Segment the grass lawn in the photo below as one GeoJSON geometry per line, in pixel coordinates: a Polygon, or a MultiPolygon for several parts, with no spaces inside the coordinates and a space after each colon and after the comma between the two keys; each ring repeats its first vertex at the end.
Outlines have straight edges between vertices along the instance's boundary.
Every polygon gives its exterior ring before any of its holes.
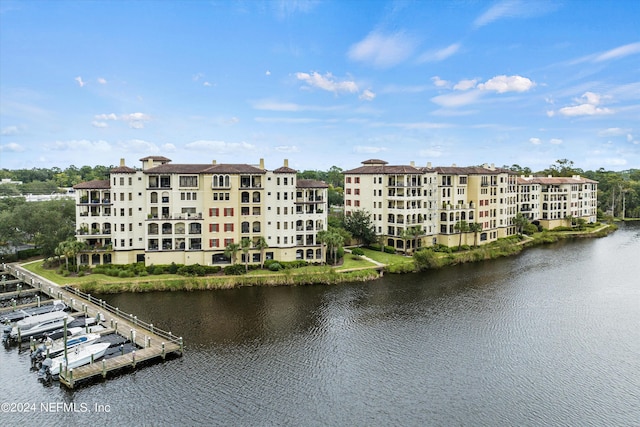
{"type": "Polygon", "coordinates": [[[407,264],[413,264],[413,258],[402,255],[393,254],[389,254],[385,252],[379,251],[375,251],[370,249],[362,248],[364,255],[376,261],[384,264],[390,266],[394,265],[407,264]]]}

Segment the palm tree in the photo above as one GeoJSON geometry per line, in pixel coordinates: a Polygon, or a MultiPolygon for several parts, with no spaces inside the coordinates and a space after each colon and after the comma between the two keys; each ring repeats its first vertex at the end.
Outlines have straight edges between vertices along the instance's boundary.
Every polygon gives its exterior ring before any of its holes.
{"type": "Polygon", "coordinates": [[[327,242],[328,231],[326,230],[322,230],[317,233],[316,238],[317,241],[320,242],[321,246],[321,262],[323,266],[326,261],[326,252],[325,245],[327,242]]]}
{"type": "Polygon", "coordinates": [[[483,227],[481,223],[474,222],[469,224],[469,231],[474,233],[474,246],[477,247],[477,241],[478,233],[482,232],[483,227]]]}
{"type": "Polygon", "coordinates": [[[416,251],[418,246],[417,243],[419,237],[423,234],[423,230],[422,227],[416,226],[413,227],[409,229],[411,235],[414,239],[414,244],[413,249],[414,253],[416,251]]]}
{"type": "Polygon", "coordinates": [[[407,244],[408,242],[412,237],[413,236],[410,229],[403,229],[400,233],[400,237],[403,241],[404,252],[406,256],[407,254],[408,256],[408,251],[407,244]]]}
{"type": "Polygon", "coordinates": [[[457,222],[454,226],[454,230],[458,231],[460,235],[458,251],[459,250],[461,249],[462,234],[470,231],[469,226],[469,225],[466,220],[462,220],[457,222]]]}
{"type": "Polygon", "coordinates": [[[264,254],[265,250],[269,247],[267,242],[265,238],[261,235],[254,243],[254,248],[259,249],[260,251],[261,269],[265,268],[264,267],[264,254]]]}
{"type": "Polygon", "coordinates": [[[224,254],[226,257],[230,257],[232,265],[234,265],[235,264],[237,252],[240,250],[240,245],[236,243],[230,243],[225,247],[224,254]]]}
{"type": "Polygon", "coordinates": [[[245,272],[248,272],[249,250],[250,252],[251,247],[251,243],[250,239],[247,238],[243,238],[241,242],[241,248],[244,256],[245,266],[245,272]]]}
{"type": "Polygon", "coordinates": [[[529,224],[528,220],[522,213],[518,212],[513,219],[513,223],[516,227],[519,235],[522,235],[522,232],[525,226],[529,224]]]}

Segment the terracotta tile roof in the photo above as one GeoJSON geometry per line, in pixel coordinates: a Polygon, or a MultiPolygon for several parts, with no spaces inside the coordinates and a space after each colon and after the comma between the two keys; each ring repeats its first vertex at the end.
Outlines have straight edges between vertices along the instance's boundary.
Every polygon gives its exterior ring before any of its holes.
{"type": "Polygon", "coordinates": [[[144,171],[145,174],[177,174],[217,174],[221,173],[228,174],[265,174],[266,171],[257,167],[246,164],[174,164],[169,163],[153,167],[144,171]]]}
{"type": "Polygon", "coordinates": [[[161,156],[149,156],[139,159],[139,161],[143,161],[150,160],[158,161],[171,162],[171,159],[161,156]]]}
{"type": "Polygon", "coordinates": [[[299,179],[301,180],[297,180],[296,185],[297,188],[328,188],[328,184],[323,181],[316,180],[310,179],[299,179]]]}
{"type": "Polygon", "coordinates": [[[587,178],[579,177],[578,178],[572,177],[518,177],[517,183],[525,185],[528,184],[554,185],[567,184],[582,184],[593,183],[597,184],[599,182],[587,178]]]}
{"type": "Polygon", "coordinates": [[[395,165],[377,164],[370,166],[363,166],[343,172],[343,174],[357,174],[361,175],[366,174],[422,174],[425,173],[420,169],[413,166],[407,165],[395,165]]]}
{"type": "Polygon", "coordinates": [[[112,168],[110,171],[110,173],[135,173],[136,171],[135,169],[125,166],[117,166],[119,167],[112,168]]]}
{"type": "Polygon", "coordinates": [[[297,170],[287,167],[283,167],[285,166],[273,170],[273,173],[280,173],[285,174],[283,173],[290,174],[294,173],[293,174],[297,173],[297,170]]]}
{"type": "Polygon", "coordinates": [[[72,187],[75,189],[109,189],[110,187],[110,181],[108,180],[92,180],[94,181],[90,181],[77,184],[72,187]]]}
{"type": "Polygon", "coordinates": [[[437,167],[433,168],[438,174],[467,175],[494,175],[507,173],[513,175],[518,173],[506,169],[500,168],[495,168],[491,169],[480,166],[460,167],[453,166],[451,167],[437,167]]]}

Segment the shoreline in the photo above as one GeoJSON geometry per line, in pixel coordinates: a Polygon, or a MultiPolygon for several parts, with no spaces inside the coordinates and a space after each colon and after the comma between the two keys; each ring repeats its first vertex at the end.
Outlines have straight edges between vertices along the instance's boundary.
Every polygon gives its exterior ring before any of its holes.
{"type": "MultiPolygon", "coordinates": [[[[605,237],[619,228],[614,224],[606,224],[593,230],[574,232],[558,232],[548,231],[537,233],[534,237],[523,235],[524,239],[516,242],[506,240],[494,246],[485,245],[465,251],[448,253],[433,253],[438,255],[430,260],[432,264],[425,266],[418,266],[413,258],[410,262],[394,265],[383,264],[366,257],[362,257],[374,265],[340,270],[340,267],[328,267],[325,271],[311,272],[288,270],[282,274],[226,276],[180,277],[151,279],[147,278],[133,281],[112,282],[92,281],[81,283],[60,283],[61,286],[72,286],[85,293],[102,294],[185,291],[230,289],[249,286],[289,286],[312,285],[332,285],[349,282],[362,282],[373,281],[383,276],[383,273],[394,274],[404,274],[451,266],[471,262],[476,262],[516,255],[526,248],[576,238],[590,238],[605,237]]],[[[26,268],[26,264],[21,265],[26,268]]]]}

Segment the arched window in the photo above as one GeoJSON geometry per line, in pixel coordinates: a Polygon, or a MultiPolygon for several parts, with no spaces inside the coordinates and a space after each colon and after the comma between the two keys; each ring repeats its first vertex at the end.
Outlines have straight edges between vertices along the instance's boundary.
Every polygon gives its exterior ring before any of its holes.
{"type": "Polygon", "coordinates": [[[150,223],[148,226],[148,234],[158,234],[158,232],[159,228],[157,223],[150,223]]]}
{"type": "Polygon", "coordinates": [[[247,191],[241,193],[241,202],[244,203],[249,203],[249,192],[245,192],[247,191]]]}
{"type": "Polygon", "coordinates": [[[150,195],[150,202],[153,203],[157,203],[158,201],[158,193],[156,192],[151,192],[150,195]]]}
{"type": "Polygon", "coordinates": [[[296,252],[296,259],[298,260],[302,260],[304,255],[304,251],[302,249],[298,249],[296,252]]]}
{"type": "Polygon", "coordinates": [[[254,221],[252,225],[252,231],[255,233],[259,233],[261,230],[261,225],[259,221],[254,221]]]}
{"type": "Polygon", "coordinates": [[[308,249],[306,252],[306,259],[313,259],[314,257],[314,253],[313,249],[308,249]]]}
{"type": "Polygon", "coordinates": [[[260,192],[256,191],[252,193],[254,194],[253,195],[252,199],[254,203],[259,203],[260,201],[260,192]]]}

